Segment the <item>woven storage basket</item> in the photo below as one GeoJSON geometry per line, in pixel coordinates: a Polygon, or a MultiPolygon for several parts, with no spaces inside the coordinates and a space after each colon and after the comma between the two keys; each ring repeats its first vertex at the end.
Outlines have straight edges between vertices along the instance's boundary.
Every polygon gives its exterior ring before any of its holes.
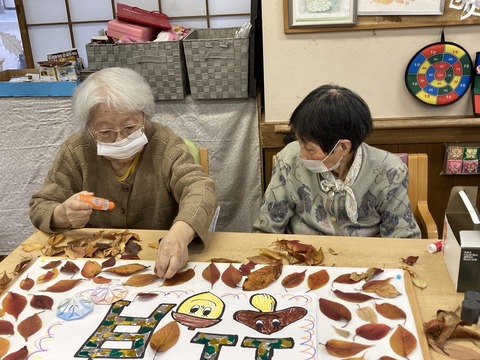
{"type": "Polygon", "coordinates": [[[248,80],[249,38],[234,38],[236,32],[240,28],[222,28],[218,29],[194,29],[183,42],[191,95],[193,99],[209,99],[242,98],[248,97],[248,80]]]}
{"type": "Polygon", "coordinates": [[[148,81],[151,87],[156,100],[176,100],[185,98],[187,91],[188,85],[184,53],[181,41],[170,41],[166,42],[140,42],[109,44],[86,44],[88,64],[89,71],[96,71],[104,68],[115,67],[126,67],[134,69],[148,81]]]}

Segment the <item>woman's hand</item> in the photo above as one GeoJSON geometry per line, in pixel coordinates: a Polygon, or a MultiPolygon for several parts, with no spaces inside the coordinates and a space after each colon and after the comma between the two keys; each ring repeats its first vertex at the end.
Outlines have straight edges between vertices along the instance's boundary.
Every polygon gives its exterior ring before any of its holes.
{"type": "Polygon", "coordinates": [[[83,228],[88,222],[92,213],[92,206],[85,202],[78,200],[79,194],[84,194],[93,195],[93,193],[83,191],[73,195],[55,208],[52,215],[51,222],[51,227],[60,229],[71,228],[83,228]]]}
{"type": "Polygon", "coordinates": [[[192,241],[195,236],[195,231],[186,223],[182,221],[177,221],[159,243],[155,263],[155,272],[158,277],[163,278],[170,278],[177,273],[180,269],[184,267],[188,260],[188,244],[192,241]]]}

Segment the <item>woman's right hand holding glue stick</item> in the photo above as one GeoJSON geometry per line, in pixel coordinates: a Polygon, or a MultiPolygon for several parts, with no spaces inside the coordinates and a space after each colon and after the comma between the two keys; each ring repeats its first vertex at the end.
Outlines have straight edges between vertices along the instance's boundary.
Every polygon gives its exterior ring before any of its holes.
{"type": "Polygon", "coordinates": [[[94,209],[103,209],[106,203],[106,209],[110,210],[114,208],[114,203],[107,200],[107,204],[104,199],[96,197],[90,192],[83,191],[73,195],[55,208],[52,215],[51,224],[51,229],[82,228],[87,224],[94,209]]]}

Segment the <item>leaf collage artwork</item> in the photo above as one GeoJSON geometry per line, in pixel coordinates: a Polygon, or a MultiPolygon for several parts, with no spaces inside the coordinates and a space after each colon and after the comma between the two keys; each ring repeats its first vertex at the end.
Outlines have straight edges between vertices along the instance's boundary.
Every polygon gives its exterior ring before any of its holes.
{"type": "Polygon", "coordinates": [[[230,359],[364,359],[423,359],[414,317],[408,298],[403,269],[366,269],[284,265],[280,262],[265,265],[213,262],[191,262],[171,279],[159,279],[153,273],[154,261],[105,259],[65,259],[40,257],[32,263],[1,297],[2,315],[0,322],[0,358],[5,359],[91,359],[95,358],[128,359],[185,359],[230,359]]]}

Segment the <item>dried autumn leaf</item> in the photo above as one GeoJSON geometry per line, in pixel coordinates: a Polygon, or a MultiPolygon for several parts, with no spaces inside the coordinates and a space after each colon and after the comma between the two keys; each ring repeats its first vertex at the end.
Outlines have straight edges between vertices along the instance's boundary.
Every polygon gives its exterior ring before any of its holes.
{"type": "Polygon", "coordinates": [[[306,252],[305,255],[305,260],[304,260],[307,265],[319,265],[323,263],[324,257],[323,251],[321,247],[318,249],[314,249],[306,252]]]}
{"type": "Polygon", "coordinates": [[[116,262],[116,258],[113,256],[107,260],[103,262],[102,261],[101,267],[103,268],[107,268],[115,266],[116,262]]]}
{"type": "Polygon", "coordinates": [[[350,332],[348,330],[340,329],[332,325],[332,326],[337,334],[345,338],[348,338],[350,336],[350,332]]]}
{"type": "Polygon", "coordinates": [[[24,259],[15,266],[14,273],[16,275],[23,271],[25,269],[29,267],[29,265],[33,263],[32,259],[24,259]]]}
{"type": "Polygon", "coordinates": [[[414,265],[417,261],[419,257],[417,256],[409,256],[406,258],[401,258],[402,261],[408,265],[414,265]]]}
{"type": "Polygon", "coordinates": [[[415,348],[417,344],[417,341],[414,335],[402,326],[402,325],[398,325],[397,329],[395,331],[390,338],[390,345],[392,349],[396,354],[400,356],[407,357],[415,348]]]}
{"type": "Polygon", "coordinates": [[[365,281],[369,281],[374,277],[384,272],[384,270],[380,268],[372,267],[374,268],[369,268],[365,273],[365,281]]]}
{"type": "Polygon", "coordinates": [[[406,320],[406,313],[396,305],[388,303],[384,303],[380,304],[375,303],[375,308],[378,313],[387,318],[393,320],[398,319],[402,319],[406,320]]]}
{"type": "Polygon", "coordinates": [[[36,243],[32,243],[34,244],[21,244],[22,250],[25,252],[30,252],[43,249],[44,245],[45,244],[36,243]]]}
{"type": "Polygon", "coordinates": [[[256,264],[256,263],[250,260],[245,264],[242,264],[239,269],[243,277],[244,276],[249,275],[254,268],[256,264]]]}
{"type": "Polygon", "coordinates": [[[195,272],[194,269],[190,268],[182,272],[177,272],[175,275],[168,279],[165,279],[162,285],[163,286],[172,286],[182,284],[190,280],[195,276],[195,272]]]}
{"type": "Polygon", "coordinates": [[[223,258],[211,258],[209,261],[217,263],[238,263],[241,262],[233,259],[223,258]]]}
{"type": "Polygon", "coordinates": [[[70,279],[66,280],[61,280],[45,289],[44,291],[47,292],[52,292],[56,293],[65,292],[70,290],[74,288],[81,280],[82,279],[70,279]]]}
{"type": "Polygon", "coordinates": [[[42,266],[43,269],[48,270],[58,267],[61,263],[61,260],[53,260],[46,264],[47,265],[42,266]]]}
{"type": "Polygon", "coordinates": [[[48,271],[45,273],[40,275],[37,279],[37,283],[44,283],[56,278],[58,276],[59,272],[60,271],[56,268],[52,268],[54,269],[48,271]]]}
{"type": "Polygon", "coordinates": [[[480,359],[480,352],[470,348],[451,342],[446,342],[442,349],[434,344],[431,344],[435,351],[439,352],[441,354],[447,354],[449,358],[456,359],[460,359],[475,360],[480,359]]]}
{"type": "Polygon", "coordinates": [[[253,291],[263,289],[270,285],[279,278],[282,272],[283,266],[282,262],[277,262],[277,263],[263,267],[250,273],[246,279],[243,284],[243,290],[249,291],[253,291]]]}
{"type": "Polygon", "coordinates": [[[215,283],[219,280],[220,276],[220,272],[218,268],[213,261],[202,271],[202,277],[209,282],[210,282],[212,288],[215,283]]]}
{"type": "Polygon", "coordinates": [[[322,287],[326,284],[327,284],[330,278],[328,272],[324,269],[323,269],[311,274],[310,274],[307,280],[307,285],[308,283],[309,290],[316,290],[322,287]]]}
{"type": "Polygon", "coordinates": [[[369,295],[358,292],[344,292],[340,290],[333,290],[336,296],[343,300],[351,302],[359,303],[374,299],[378,299],[369,295]]]}
{"type": "Polygon", "coordinates": [[[2,277],[0,277],[0,288],[4,288],[8,286],[8,285],[12,279],[6,273],[6,271],[4,271],[2,277]]]}
{"type": "Polygon", "coordinates": [[[10,341],[4,338],[0,337],[0,358],[2,358],[8,351],[10,347],[10,341]]]}
{"type": "Polygon", "coordinates": [[[86,278],[92,278],[97,275],[102,271],[102,267],[101,266],[98,262],[90,260],[86,261],[81,271],[82,276],[86,278]]]}
{"type": "Polygon", "coordinates": [[[158,278],[155,274],[134,274],[125,282],[122,284],[125,285],[139,287],[145,286],[151,283],[158,278]]]}
{"type": "Polygon", "coordinates": [[[242,279],[242,275],[241,271],[237,269],[231,264],[230,264],[228,268],[222,273],[221,280],[228,286],[232,288],[236,288],[241,280],[242,279]]]}
{"type": "Polygon", "coordinates": [[[330,355],[338,357],[347,357],[352,356],[372,346],[373,345],[368,345],[355,342],[351,342],[342,340],[331,339],[326,342],[325,346],[326,350],[330,355]]]}
{"type": "Polygon", "coordinates": [[[130,264],[122,265],[115,267],[109,268],[104,270],[104,272],[112,273],[123,276],[128,276],[148,268],[148,266],[138,263],[134,263],[130,264]]]}
{"type": "Polygon", "coordinates": [[[282,256],[283,255],[275,251],[271,250],[267,248],[262,248],[258,251],[260,251],[260,255],[263,255],[275,260],[281,260],[282,256]]]}
{"type": "Polygon", "coordinates": [[[388,299],[394,298],[402,294],[391,284],[383,284],[385,285],[377,286],[375,289],[376,294],[384,298],[390,298],[388,299]]]}
{"type": "Polygon", "coordinates": [[[9,335],[14,334],[14,328],[13,324],[9,321],[5,320],[0,320],[0,335],[9,335]]]}
{"type": "Polygon", "coordinates": [[[29,354],[26,345],[18,350],[9,354],[6,356],[1,359],[3,360],[25,360],[27,359],[29,354]]]}
{"type": "Polygon", "coordinates": [[[30,300],[30,304],[33,308],[40,309],[48,310],[52,309],[53,303],[54,303],[53,299],[48,296],[44,295],[33,295],[32,299],[30,300]]]}
{"type": "Polygon", "coordinates": [[[247,258],[248,260],[257,264],[271,264],[277,262],[278,260],[262,254],[253,256],[247,258]]]}
{"type": "Polygon", "coordinates": [[[64,234],[53,234],[47,239],[47,243],[50,245],[57,245],[63,242],[66,238],[64,234]]]}
{"type": "Polygon", "coordinates": [[[24,337],[25,341],[27,341],[29,336],[33,335],[34,334],[41,329],[42,325],[42,323],[41,319],[38,315],[37,313],[36,313],[29,317],[28,317],[19,323],[17,327],[17,331],[24,337]]]}
{"type": "Polygon", "coordinates": [[[369,323],[377,323],[378,321],[377,315],[374,309],[370,307],[359,307],[356,311],[356,312],[360,319],[361,319],[369,323]]]}
{"type": "Polygon", "coordinates": [[[176,321],[171,321],[153,334],[150,340],[150,345],[155,351],[159,352],[163,352],[167,350],[176,344],[178,340],[180,334],[180,330],[178,325],[176,321]]]}
{"type": "Polygon", "coordinates": [[[376,292],[376,287],[386,285],[384,284],[389,284],[392,278],[393,277],[388,277],[390,278],[383,279],[366,281],[362,286],[362,290],[365,292],[374,293],[376,292]]]}
{"type": "Polygon", "coordinates": [[[347,320],[346,325],[345,323],[344,328],[352,318],[350,310],[342,304],[334,301],[323,298],[319,298],[319,307],[322,313],[327,317],[333,320],[347,320]]]}
{"type": "Polygon", "coordinates": [[[423,279],[418,277],[418,275],[414,274],[416,275],[411,277],[412,281],[413,284],[418,287],[422,289],[426,288],[428,285],[428,283],[423,279]]]}
{"type": "MultiPolygon", "coordinates": [[[[368,340],[379,340],[385,337],[391,329],[388,325],[384,324],[377,324],[369,323],[358,327],[355,331],[356,335],[368,340]]],[[[353,340],[355,340],[355,336],[354,338],[353,340]]]]}
{"type": "Polygon", "coordinates": [[[67,261],[60,269],[61,274],[62,273],[69,274],[76,274],[80,269],[76,264],[71,261],[67,261]]]}
{"type": "Polygon", "coordinates": [[[328,252],[332,255],[338,255],[338,253],[334,250],[330,248],[328,248],[328,252]]]}
{"type": "Polygon", "coordinates": [[[2,306],[5,312],[13,316],[17,321],[19,315],[24,309],[27,304],[27,300],[26,297],[20,294],[12,292],[8,292],[4,298],[2,302],[2,306]]]}
{"type": "Polygon", "coordinates": [[[289,288],[293,288],[301,284],[305,278],[306,274],[306,270],[302,271],[304,272],[295,272],[286,276],[282,281],[281,283],[286,289],[289,288]]]}
{"type": "Polygon", "coordinates": [[[398,360],[394,358],[389,356],[383,356],[378,359],[380,360],[398,360]]]}
{"type": "Polygon", "coordinates": [[[94,283],[99,284],[107,284],[111,282],[113,280],[102,276],[96,276],[91,279],[94,283]]]}
{"type": "Polygon", "coordinates": [[[353,280],[351,277],[351,273],[345,273],[347,274],[342,274],[338,276],[333,280],[334,284],[335,282],[345,284],[355,284],[359,282],[363,279],[363,277],[357,280],[353,280]]]}
{"type": "Polygon", "coordinates": [[[33,279],[32,279],[27,276],[24,280],[23,278],[19,284],[19,287],[24,290],[28,291],[33,287],[35,283],[33,279]]]}

